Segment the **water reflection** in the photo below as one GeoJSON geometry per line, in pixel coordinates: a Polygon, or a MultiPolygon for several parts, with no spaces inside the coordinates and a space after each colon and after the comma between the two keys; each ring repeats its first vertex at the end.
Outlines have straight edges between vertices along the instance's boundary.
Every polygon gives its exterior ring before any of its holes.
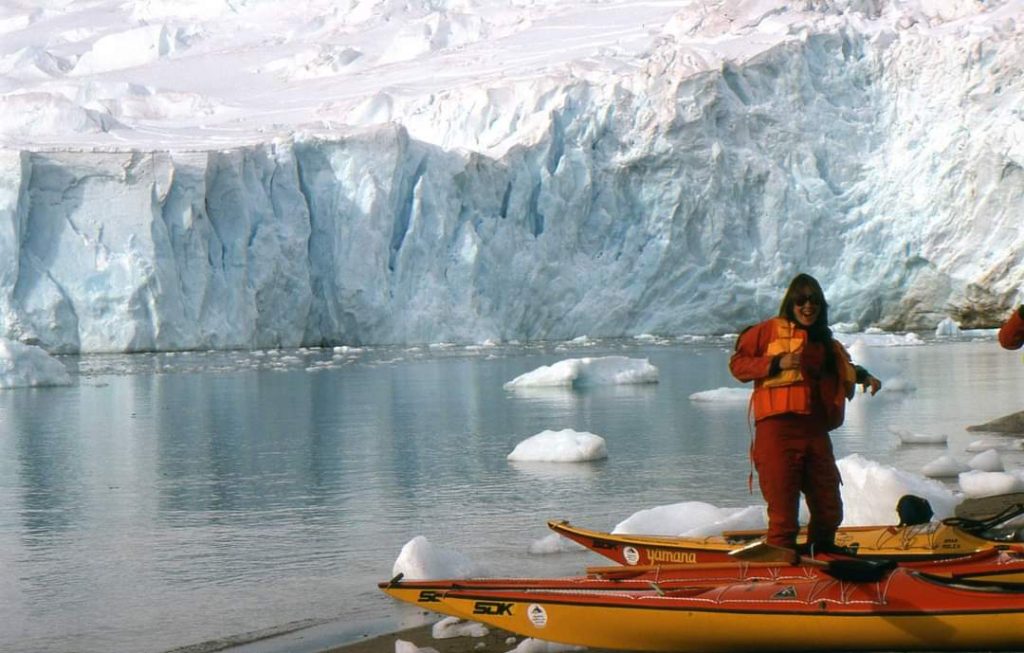
{"type": "Polygon", "coordinates": [[[604,461],[591,461],[583,463],[534,462],[515,461],[508,463],[513,471],[529,476],[533,480],[575,483],[585,480],[597,478],[600,474],[604,465],[604,461]]]}
{"type": "MultiPolygon", "coordinates": [[[[76,434],[65,426],[73,421],[76,403],[60,401],[54,409],[40,410],[38,399],[47,389],[18,388],[3,393],[3,440],[16,442],[11,459],[17,461],[17,475],[21,482],[14,489],[20,496],[19,513],[26,546],[44,545],[48,536],[73,528],[81,518],[82,504],[80,495],[84,471],[82,467],[83,459],[76,434]]],[[[66,395],[73,390],[62,388],[63,392],[51,394],[66,395]]]]}

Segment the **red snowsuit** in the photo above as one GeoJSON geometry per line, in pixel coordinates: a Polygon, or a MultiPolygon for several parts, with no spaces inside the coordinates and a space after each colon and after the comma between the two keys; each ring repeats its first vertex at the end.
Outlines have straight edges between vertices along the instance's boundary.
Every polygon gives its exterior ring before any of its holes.
{"type": "Polygon", "coordinates": [[[844,348],[834,340],[836,371],[828,374],[825,369],[825,344],[807,341],[806,330],[784,318],[773,318],[748,329],[741,334],[730,362],[730,372],[740,381],[755,381],[752,405],[757,430],[751,452],[760,488],[768,507],[768,544],[794,549],[799,528],[798,518],[800,494],[804,493],[810,512],[807,542],[831,546],[836,531],[842,520],[841,482],[828,432],[842,424],[846,402],[853,392],[856,373],[844,348]],[[786,352],[800,352],[802,365],[799,370],[779,370],[776,359],[786,352]]]}
{"type": "Polygon", "coordinates": [[[1024,343],[1024,315],[1022,315],[1024,307],[1016,309],[1008,320],[1002,325],[998,333],[998,338],[1001,346],[1006,349],[1020,349],[1024,343]]]}

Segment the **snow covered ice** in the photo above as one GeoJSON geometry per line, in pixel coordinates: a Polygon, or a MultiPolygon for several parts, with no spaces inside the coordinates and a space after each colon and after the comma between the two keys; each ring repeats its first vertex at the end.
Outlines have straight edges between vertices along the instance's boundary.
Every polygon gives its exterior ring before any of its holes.
{"type": "Polygon", "coordinates": [[[507,458],[511,462],[554,462],[569,463],[586,462],[608,458],[606,439],[592,433],[580,432],[568,428],[559,431],[545,430],[518,443],[507,458]]]}
{"type": "Polygon", "coordinates": [[[71,376],[61,363],[39,347],[11,341],[0,337],[0,388],[72,385],[71,376]]]}
{"type": "Polygon", "coordinates": [[[748,388],[724,387],[692,393],[689,397],[690,401],[706,403],[741,403],[745,405],[750,401],[752,390],[748,388]]]}
{"type": "Polygon", "coordinates": [[[425,536],[416,536],[404,546],[393,566],[393,575],[403,574],[405,579],[427,579],[437,577],[441,574],[454,578],[466,578],[488,574],[485,566],[472,560],[460,552],[446,549],[432,543],[425,536]]]}
{"type": "Polygon", "coordinates": [[[600,385],[615,385],[656,383],[658,379],[658,369],[645,359],[633,359],[623,356],[572,358],[559,361],[549,366],[543,366],[519,376],[505,384],[505,388],[511,390],[522,389],[556,387],[576,388],[600,385]]]}
{"type": "Polygon", "coordinates": [[[800,269],[823,281],[834,321],[863,328],[919,329],[992,327],[1023,297],[1021,202],[1024,197],[1024,124],[1020,119],[1023,2],[834,0],[783,7],[776,3],[579,0],[575,2],[369,0],[76,2],[14,0],[0,9],[0,335],[57,352],[87,352],[529,340],[732,332],[775,311],[781,287],[800,269]]]}
{"type": "Polygon", "coordinates": [[[942,455],[924,466],[920,472],[925,476],[931,478],[945,478],[956,477],[963,472],[969,471],[970,467],[965,463],[950,455],[942,455]]]}

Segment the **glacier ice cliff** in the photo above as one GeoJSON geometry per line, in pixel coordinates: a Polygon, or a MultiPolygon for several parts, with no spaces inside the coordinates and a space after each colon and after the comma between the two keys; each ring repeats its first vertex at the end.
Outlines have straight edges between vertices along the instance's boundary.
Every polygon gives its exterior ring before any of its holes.
{"type": "MultiPolygon", "coordinates": [[[[609,76],[580,67],[567,74],[425,97],[387,115],[387,122],[338,133],[307,131],[263,143],[207,151],[21,148],[0,150],[0,336],[41,345],[52,353],[266,347],[326,344],[384,344],[732,332],[774,312],[786,283],[796,271],[808,271],[824,282],[834,320],[893,329],[931,329],[948,315],[966,327],[996,325],[1024,294],[1024,20],[1009,14],[978,29],[952,21],[946,29],[918,30],[911,19],[889,24],[868,9],[800,27],[752,58],[707,62],[708,54],[666,34],[641,58],[609,76]]],[[[682,21],[680,35],[697,28],[682,21]]]]}

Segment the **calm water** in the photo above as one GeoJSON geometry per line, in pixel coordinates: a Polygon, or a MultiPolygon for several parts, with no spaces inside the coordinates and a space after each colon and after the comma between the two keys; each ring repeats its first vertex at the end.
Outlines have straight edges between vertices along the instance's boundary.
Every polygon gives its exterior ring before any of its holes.
{"type": "MultiPolygon", "coordinates": [[[[693,392],[734,385],[725,368],[731,340],[655,345],[611,341],[587,347],[522,347],[373,350],[332,357],[330,350],[263,355],[227,353],[93,357],[64,360],[77,376],[73,387],[0,390],[0,636],[2,651],[157,652],[270,628],[321,623],[339,638],[410,623],[414,613],[378,594],[374,583],[388,578],[401,547],[417,534],[489,564],[494,573],[544,575],[576,572],[601,561],[586,553],[528,556],[527,546],[547,534],[545,519],[566,517],[581,525],[609,528],[642,508],[696,499],[722,506],[747,506],[760,500],[746,493],[749,433],[745,404],[697,405],[686,398],[693,392]],[[568,357],[614,355],[647,358],[660,369],[661,383],[648,386],[510,393],[501,385],[522,373],[568,357]],[[566,428],[592,432],[607,439],[609,460],[583,465],[514,465],[504,458],[518,442],[542,430],[566,428]]],[[[1024,363],[989,340],[869,349],[873,364],[912,381],[918,389],[854,402],[846,425],[834,435],[838,456],[854,453],[912,471],[946,452],[944,445],[902,447],[888,426],[949,434],[952,454],[979,437],[962,428],[1024,408],[1024,363]]]]}

